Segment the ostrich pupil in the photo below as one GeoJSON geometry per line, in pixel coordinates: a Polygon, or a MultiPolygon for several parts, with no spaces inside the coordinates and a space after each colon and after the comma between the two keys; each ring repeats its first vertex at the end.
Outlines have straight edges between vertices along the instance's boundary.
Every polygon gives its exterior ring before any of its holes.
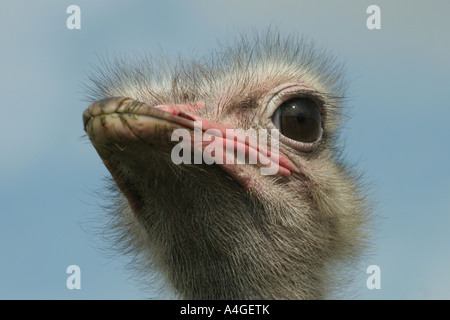
{"type": "Polygon", "coordinates": [[[283,135],[291,139],[302,142],[314,142],[320,136],[321,120],[321,115],[315,103],[311,99],[298,98],[285,101],[276,111],[273,117],[273,122],[283,135]]]}

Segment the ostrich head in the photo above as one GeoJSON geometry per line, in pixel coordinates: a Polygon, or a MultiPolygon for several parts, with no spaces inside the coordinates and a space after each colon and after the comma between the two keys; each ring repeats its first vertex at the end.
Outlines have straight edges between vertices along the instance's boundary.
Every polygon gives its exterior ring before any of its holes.
{"type": "MultiPolygon", "coordinates": [[[[340,126],[343,92],[340,67],[310,43],[292,37],[283,39],[271,33],[249,40],[244,37],[231,47],[224,46],[209,57],[197,60],[178,60],[175,64],[144,58],[133,62],[117,60],[104,66],[92,79],[90,97],[93,102],[83,114],[84,129],[111,175],[117,188],[115,218],[122,233],[121,237],[150,267],[158,270],[179,297],[190,299],[313,299],[326,297],[335,284],[339,271],[355,262],[365,245],[365,224],[368,213],[366,202],[355,177],[341,160],[336,138],[340,126]],[[220,162],[212,163],[175,163],[173,156],[175,147],[183,140],[188,147],[178,154],[188,156],[204,152],[211,141],[225,141],[226,137],[218,135],[201,140],[199,145],[187,138],[173,139],[173,132],[204,133],[210,128],[222,134],[227,128],[269,133],[267,151],[278,142],[278,149],[272,153],[279,167],[273,174],[261,174],[262,160],[255,163],[220,162]]],[[[237,139],[227,156],[237,157],[237,151],[244,151],[247,160],[252,153],[262,159],[270,154],[259,147],[251,147],[248,141],[237,139]]]]}

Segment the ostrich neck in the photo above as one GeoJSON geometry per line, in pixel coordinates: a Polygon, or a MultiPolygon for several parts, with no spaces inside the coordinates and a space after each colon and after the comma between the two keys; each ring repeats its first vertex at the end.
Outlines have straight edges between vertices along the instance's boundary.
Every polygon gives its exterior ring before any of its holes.
{"type": "MultiPolygon", "coordinates": [[[[270,210],[244,192],[236,192],[236,183],[230,180],[229,186],[221,181],[221,189],[214,189],[214,180],[208,188],[200,187],[193,189],[190,185],[178,186],[177,194],[187,194],[190,188],[191,197],[178,197],[176,201],[170,200],[163,202],[150,201],[145,207],[153,209],[145,214],[147,230],[153,248],[155,265],[159,268],[182,298],[189,299],[315,299],[322,298],[322,268],[326,249],[330,244],[319,243],[310,237],[311,232],[324,232],[324,223],[313,230],[302,229],[298,221],[277,218],[292,215],[291,210],[276,212],[275,208],[270,210]],[[218,194],[215,190],[222,190],[218,194]]],[[[171,190],[165,190],[166,199],[170,199],[171,190]]],[[[153,199],[163,199],[156,195],[153,199]]]]}

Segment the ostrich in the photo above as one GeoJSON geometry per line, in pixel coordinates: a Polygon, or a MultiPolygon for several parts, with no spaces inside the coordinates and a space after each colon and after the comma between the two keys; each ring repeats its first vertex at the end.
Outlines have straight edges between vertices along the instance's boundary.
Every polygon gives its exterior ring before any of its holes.
{"type": "MultiPolygon", "coordinates": [[[[356,174],[342,159],[337,139],[341,125],[344,84],[341,65],[309,41],[293,36],[283,38],[274,31],[251,38],[243,36],[230,46],[223,45],[211,55],[198,59],[179,59],[175,63],[163,58],[157,60],[147,57],[131,60],[117,58],[102,64],[91,77],[89,98],[92,103],[83,114],[84,129],[113,179],[114,191],[114,219],[120,241],[140,258],[140,271],[152,273],[156,268],[178,297],[185,299],[320,299],[334,296],[367,246],[367,223],[370,212],[364,191],[356,174]],[[256,163],[174,163],[172,155],[175,146],[182,140],[173,139],[173,133],[180,128],[195,135],[195,123],[203,124],[202,133],[209,129],[238,129],[249,130],[276,129],[279,134],[277,155],[279,167],[274,175],[262,175],[260,169],[265,166],[261,160],[256,163]]],[[[244,150],[247,159],[253,151],[262,160],[276,140],[271,136],[267,141],[267,149],[251,146],[247,140],[234,140],[233,151],[244,150]]],[[[201,143],[190,152],[204,152],[207,143],[201,143]]],[[[195,145],[188,138],[185,145],[195,145]]]]}

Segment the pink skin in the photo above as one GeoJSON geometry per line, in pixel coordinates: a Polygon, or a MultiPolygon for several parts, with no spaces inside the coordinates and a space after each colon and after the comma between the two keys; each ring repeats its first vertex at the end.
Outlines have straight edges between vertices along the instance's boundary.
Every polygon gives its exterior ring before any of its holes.
{"type": "MultiPolygon", "coordinates": [[[[259,160],[259,162],[268,165],[276,161],[272,160],[277,158],[278,174],[287,177],[291,176],[291,171],[299,173],[299,169],[287,158],[279,154],[277,154],[263,148],[255,141],[252,138],[235,133],[237,141],[233,139],[234,151],[244,151],[246,156],[252,156],[259,160]]],[[[184,105],[159,105],[154,107],[172,114],[176,116],[189,119],[195,121],[201,122],[203,133],[209,129],[214,129],[219,131],[221,135],[214,135],[214,139],[208,139],[208,141],[202,141],[202,151],[209,145],[214,144],[215,147],[221,147],[226,151],[227,137],[226,130],[232,128],[221,124],[205,120],[188,112],[191,110],[197,110],[202,108],[206,105],[200,103],[193,105],[188,104],[184,105]]],[[[253,188],[252,180],[239,168],[239,164],[226,164],[226,152],[223,152],[223,160],[218,165],[235,179],[246,190],[253,188]]],[[[191,142],[194,146],[194,137],[191,137],[191,142]]]]}

